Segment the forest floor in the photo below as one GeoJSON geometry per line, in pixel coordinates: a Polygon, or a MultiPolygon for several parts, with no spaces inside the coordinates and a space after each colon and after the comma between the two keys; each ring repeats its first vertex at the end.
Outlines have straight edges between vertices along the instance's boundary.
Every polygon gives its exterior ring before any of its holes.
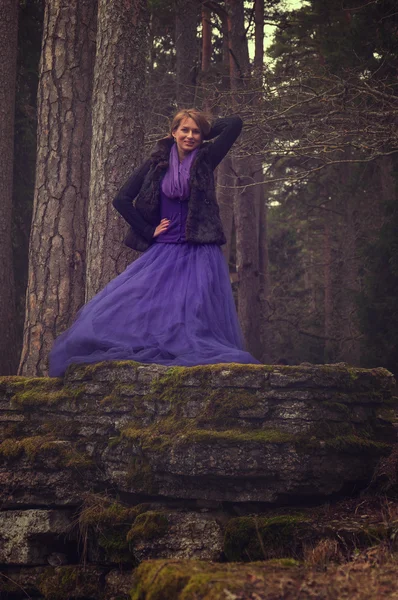
{"type": "Polygon", "coordinates": [[[143,562],[135,573],[131,600],[337,600],[369,600],[398,599],[398,500],[384,496],[376,497],[364,496],[360,498],[352,498],[306,510],[307,515],[315,520],[328,521],[340,531],[353,530],[356,526],[369,534],[367,544],[363,538],[357,547],[347,543],[343,535],[340,539],[324,538],[313,545],[309,544],[296,558],[277,558],[253,562],[211,563],[202,561],[168,560],[152,560],[143,562]]]}

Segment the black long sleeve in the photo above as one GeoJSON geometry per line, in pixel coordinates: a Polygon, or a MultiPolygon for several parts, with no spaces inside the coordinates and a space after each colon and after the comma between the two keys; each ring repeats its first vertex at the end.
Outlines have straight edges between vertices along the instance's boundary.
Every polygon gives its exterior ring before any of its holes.
{"type": "Polygon", "coordinates": [[[138,195],[145,177],[149,170],[151,162],[149,159],[137,168],[125,183],[113,201],[113,205],[116,209],[123,217],[131,227],[143,236],[147,241],[151,241],[156,228],[145,221],[145,220],[136,209],[133,203],[134,198],[138,195]]]}
{"type": "Polygon", "coordinates": [[[206,139],[212,139],[218,136],[216,140],[211,145],[208,155],[213,169],[215,169],[228,152],[240,134],[242,129],[243,124],[242,119],[238,116],[230,116],[223,118],[217,119],[212,125],[210,132],[206,137],[206,139]]]}
{"type": "MultiPolygon", "coordinates": [[[[143,236],[147,241],[151,242],[155,231],[156,227],[149,224],[145,220],[136,209],[133,203],[134,198],[138,195],[145,177],[149,170],[152,161],[149,159],[136,169],[123,186],[113,201],[113,205],[116,209],[133,229],[143,236]]],[[[215,169],[228,152],[242,130],[242,120],[237,116],[231,116],[229,117],[217,119],[213,124],[209,133],[206,137],[207,140],[217,138],[209,145],[208,156],[212,168],[215,169]]]]}

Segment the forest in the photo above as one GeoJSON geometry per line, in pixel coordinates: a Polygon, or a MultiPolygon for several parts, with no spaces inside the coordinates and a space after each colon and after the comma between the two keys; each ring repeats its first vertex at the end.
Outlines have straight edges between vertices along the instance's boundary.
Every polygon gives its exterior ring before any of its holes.
{"type": "Polygon", "coordinates": [[[112,200],[126,179],[145,158],[156,141],[167,134],[170,120],[178,108],[196,106],[215,118],[237,113],[244,121],[243,131],[233,150],[216,170],[217,195],[227,242],[223,249],[248,350],[264,364],[345,363],[365,367],[384,367],[398,373],[398,14],[395,0],[111,0],[1,0],[0,169],[0,375],[47,375],[49,352],[55,338],[71,325],[79,308],[140,255],[122,245],[127,225],[112,206],[112,200]]]}

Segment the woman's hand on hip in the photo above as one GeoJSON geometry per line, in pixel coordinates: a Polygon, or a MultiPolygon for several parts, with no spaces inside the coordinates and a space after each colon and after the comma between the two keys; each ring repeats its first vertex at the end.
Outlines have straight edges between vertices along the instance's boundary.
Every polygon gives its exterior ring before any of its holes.
{"type": "Polygon", "coordinates": [[[170,220],[165,218],[166,219],[162,219],[159,225],[157,226],[153,235],[153,237],[156,237],[165,232],[168,228],[170,224],[170,220]]]}

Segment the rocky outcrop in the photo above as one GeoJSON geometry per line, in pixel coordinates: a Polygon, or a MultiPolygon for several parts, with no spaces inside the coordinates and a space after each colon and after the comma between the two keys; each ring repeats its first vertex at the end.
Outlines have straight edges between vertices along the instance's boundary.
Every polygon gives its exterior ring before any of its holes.
{"type": "Polygon", "coordinates": [[[383,369],[363,370],[340,365],[286,367],[249,365],[217,365],[188,368],[170,368],[118,362],[71,368],[64,379],[0,377],[0,564],[6,565],[0,587],[11,598],[19,598],[18,588],[37,598],[108,598],[126,596],[144,583],[131,575],[131,569],[147,559],[196,559],[202,561],[247,561],[283,558],[304,559],[309,548],[322,543],[332,544],[337,554],[367,547],[376,539],[389,540],[394,534],[383,518],[332,522],[323,515],[305,510],[303,505],[357,492],[370,484],[380,460],[387,464],[397,437],[392,423],[394,402],[392,375],[383,369]],[[275,506],[286,506],[282,512],[275,512],[275,506]],[[124,564],[123,572],[114,569],[124,564]]]}
{"type": "Polygon", "coordinates": [[[379,457],[390,452],[396,434],[387,413],[391,403],[392,376],[381,368],[370,371],[338,366],[300,367],[273,367],[230,365],[171,369],[127,363],[107,364],[71,369],[64,380],[11,378],[1,380],[0,425],[3,441],[0,445],[2,498],[5,508],[22,504],[47,505],[76,505],[87,490],[96,491],[111,487],[122,493],[149,496],[222,502],[287,502],[308,497],[324,497],[369,482],[379,457]]]}

